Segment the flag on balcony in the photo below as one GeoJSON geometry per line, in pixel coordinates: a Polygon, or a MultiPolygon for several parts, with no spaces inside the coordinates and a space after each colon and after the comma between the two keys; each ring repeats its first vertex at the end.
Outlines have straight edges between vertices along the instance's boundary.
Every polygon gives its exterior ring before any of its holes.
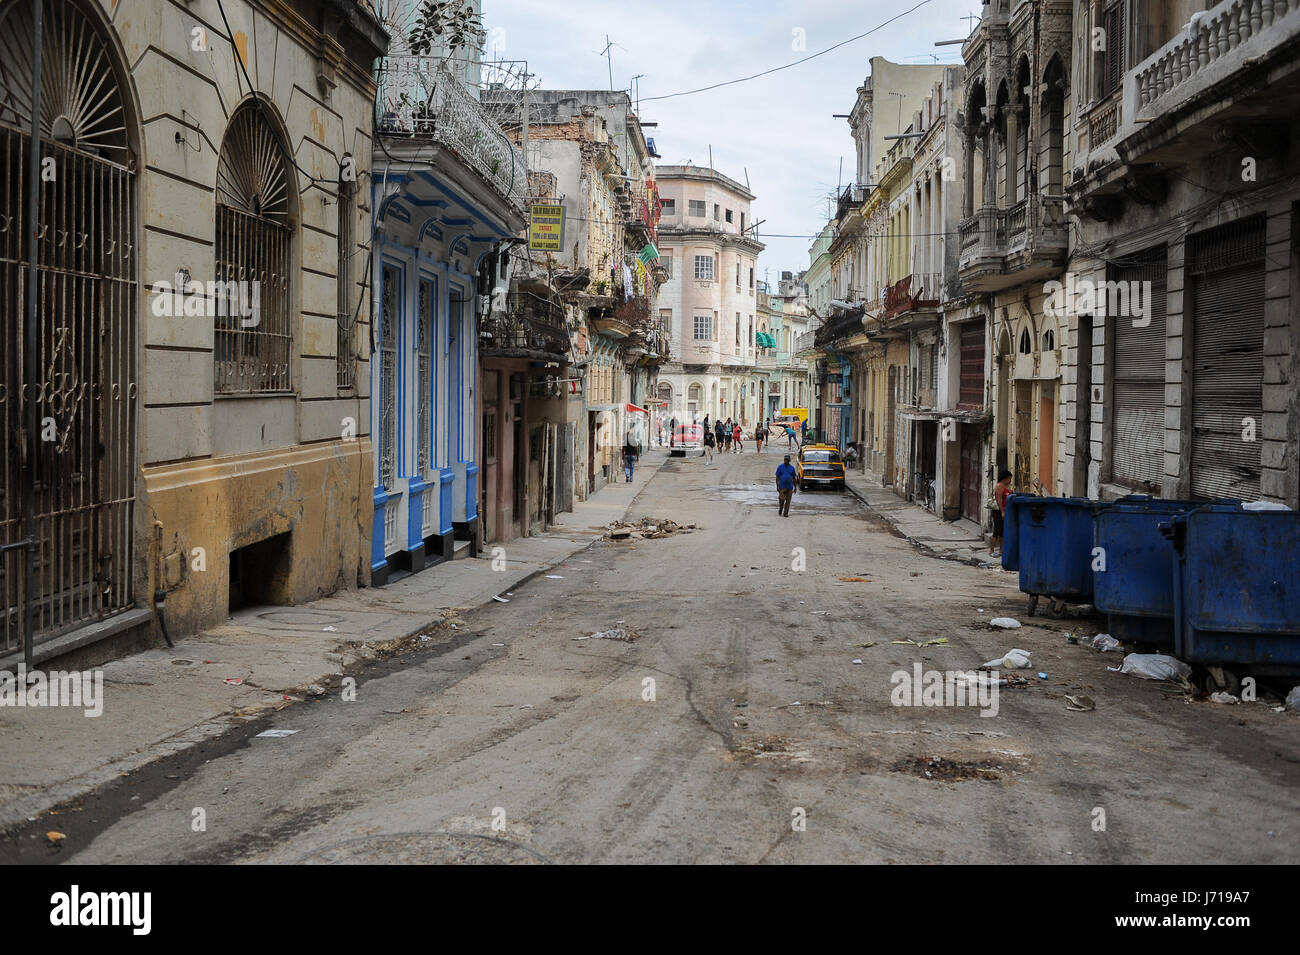
{"type": "Polygon", "coordinates": [[[647,266],[652,262],[660,257],[659,252],[653,243],[646,245],[641,251],[638,256],[641,262],[647,266]]]}

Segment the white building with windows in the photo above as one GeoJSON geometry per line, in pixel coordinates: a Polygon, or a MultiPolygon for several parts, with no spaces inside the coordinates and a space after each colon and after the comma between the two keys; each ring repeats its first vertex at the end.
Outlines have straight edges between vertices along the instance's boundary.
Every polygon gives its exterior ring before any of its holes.
{"type": "Polygon", "coordinates": [[[751,207],[754,195],[742,184],[711,168],[681,165],[656,167],[662,207],[659,232],[660,260],[671,276],[659,290],[659,321],[669,334],[673,361],[660,367],[658,397],[668,402],[663,416],[678,422],[731,417],[748,429],[765,413],[761,377],[757,372],[757,257],[765,246],[753,236],[751,207]]]}

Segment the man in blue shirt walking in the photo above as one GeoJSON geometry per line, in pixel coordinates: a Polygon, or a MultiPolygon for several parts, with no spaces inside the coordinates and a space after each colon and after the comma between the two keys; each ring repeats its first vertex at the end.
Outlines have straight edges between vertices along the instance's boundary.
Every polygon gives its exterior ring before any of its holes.
{"type": "Polygon", "coordinates": [[[796,469],[790,464],[791,456],[786,454],[783,462],[776,470],[776,481],[779,497],[779,516],[789,517],[789,509],[796,478],[796,469]]]}

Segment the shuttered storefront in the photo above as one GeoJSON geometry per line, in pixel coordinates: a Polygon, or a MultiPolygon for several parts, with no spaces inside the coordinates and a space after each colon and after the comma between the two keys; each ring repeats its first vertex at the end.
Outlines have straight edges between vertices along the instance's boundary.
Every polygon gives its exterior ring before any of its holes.
{"type": "Polygon", "coordinates": [[[958,407],[964,409],[980,409],[984,408],[985,358],[985,323],[982,319],[960,325],[960,383],[958,407]]]}
{"type": "Polygon", "coordinates": [[[1141,324],[1148,316],[1138,314],[1130,295],[1128,312],[1112,316],[1110,323],[1113,339],[1112,366],[1111,471],[1114,479],[1159,493],[1164,471],[1165,388],[1167,256],[1163,248],[1156,252],[1142,256],[1123,267],[1112,267],[1108,278],[1128,289],[1141,289],[1142,302],[1150,305],[1149,324],[1141,324]]]}
{"type": "Polygon", "coordinates": [[[1264,312],[1265,246],[1265,219],[1261,214],[1189,238],[1187,276],[1194,303],[1194,325],[1192,379],[1191,491],[1194,498],[1233,497],[1256,501],[1260,495],[1264,312]]]}

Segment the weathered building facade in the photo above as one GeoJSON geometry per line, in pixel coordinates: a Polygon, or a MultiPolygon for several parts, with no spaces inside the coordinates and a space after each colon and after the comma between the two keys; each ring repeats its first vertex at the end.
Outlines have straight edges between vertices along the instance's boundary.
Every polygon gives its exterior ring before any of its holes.
{"type": "Polygon", "coordinates": [[[1300,509],[1300,311],[1296,304],[1299,183],[1295,163],[1297,121],[1300,117],[1300,4],[1235,0],[1210,5],[1179,0],[1071,4],[1076,54],[1068,77],[1072,98],[1065,193],[1078,226],[1060,320],[1070,329],[1064,369],[1068,409],[1061,446],[1065,492],[1107,498],[1136,491],[1174,498],[1270,499],[1300,509]]]}
{"type": "Polygon", "coordinates": [[[479,370],[480,318],[488,310],[504,243],[523,229],[528,176],[523,156],[479,103],[476,62],[482,37],[469,38],[463,49],[413,52],[408,38],[414,2],[390,3],[395,46],[378,66],[379,88],[372,197],[375,213],[375,235],[371,266],[375,297],[374,359],[370,368],[374,443],[372,582],[382,584],[398,571],[416,572],[444,560],[476,553],[479,534],[481,448],[479,370]]]}
{"type": "MultiPolygon", "coordinates": [[[[983,323],[984,368],[980,377],[991,413],[991,428],[976,438],[973,425],[963,425],[961,439],[964,445],[962,514],[985,524],[995,474],[1008,469],[1018,490],[1054,494],[1062,488],[1058,449],[1065,404],[1061,379],[1062,329],[1045,305],[1045,284],[1062,277],[1070,239],[1062,182],[1071,154],[1064,121],[1071,108],[1070,66],[1072,53],[1069,3],[1005,1],[986,4],[985,16],[963,47],[966,70],[962,112],[966,142],[963,217],[960,224],[960,277],[971,299],[966,333],[973,356],[978,323],[983,323]],[[972,486],[978,458],[980,488],[972,486]]],[[[962,376],[970,376],[964,403],[973,405],[977,363],[972,356],[962,376]]]]}
{"type": "Polygon", "coordinates": [[[374,91],[371,66],[389,40],[371,11],[351,1],[225,0],[219,12],[157,2],[115,3],[42,0],[41,153],[54,174],[43,177],[39,227],[25,227],[36,27],[30,0],[0,2],[0,137],[4,187],[0,218],[13,225],[0,240],[3,391],[10,396],[35,393],[39,434],[26,433],[18,400],[5,401],[3,536],[5,608],[0,656],[28,649],[37,660],[119,634],[152,630],[151,594],[163,599],[173,634],[216,624],[242,603],[294,603],[364,582],[370,536],[364,476],[371,467],[364,357],[359,351],[369,315],[363,263],[368,234],[366,182],[374,91]],[[29,322],[24,268],[28,232],[37,235],[39,309],[29,322]],[[24,519],[31,506],[36,571],[30,588],[22,588],[24,519]]]}
{"type": "Polygon", "coordinates": [[[751,428],[762,410],[762,397],[755,394],[757,303],[756,261],[764,245],[753,237],[750,205],[755,197],[744,185],[706,166],[660,166],[656,168],[662,205],[659,249],[668,277],[660,292],[660,317],[672,328],[671,351],[676,360],[660,367],[660,397],[670,402],[664,414],[681,421],[731,419],[751,428]]]}

